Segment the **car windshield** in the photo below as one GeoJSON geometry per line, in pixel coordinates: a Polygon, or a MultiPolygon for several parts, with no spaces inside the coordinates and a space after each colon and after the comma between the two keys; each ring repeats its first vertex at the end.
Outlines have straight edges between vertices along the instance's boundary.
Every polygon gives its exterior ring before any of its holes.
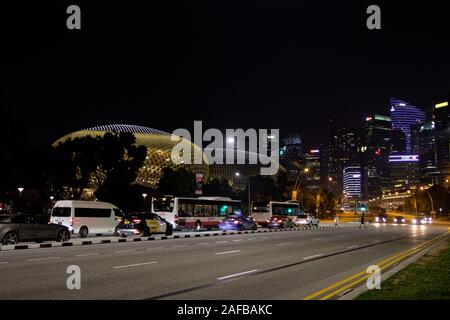
{"type": "Polygon", "coordinates": [[[71,209],[70,207],[55,207],[52,211],[52,216],[57,217],[70,217],[71,209]]]}

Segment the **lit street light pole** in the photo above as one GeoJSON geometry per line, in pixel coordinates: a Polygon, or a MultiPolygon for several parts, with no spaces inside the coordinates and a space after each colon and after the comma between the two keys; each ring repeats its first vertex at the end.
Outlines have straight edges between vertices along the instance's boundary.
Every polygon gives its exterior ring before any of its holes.
{"type": "Polygon", "coordinates": [[[144,206],[143,205],[144,208],[144,212],[146,208],[146,201],[147,193],[144,193],[142,194],[144,206]]]}
{"type": "Polygon", "coordinates": [[[21,211],[21,201],[22,203],[21,198],[21,194],[24,189],[23,187],[20,187],[16,189],[19,191],[19,197],[18,206],[21,211]]]}

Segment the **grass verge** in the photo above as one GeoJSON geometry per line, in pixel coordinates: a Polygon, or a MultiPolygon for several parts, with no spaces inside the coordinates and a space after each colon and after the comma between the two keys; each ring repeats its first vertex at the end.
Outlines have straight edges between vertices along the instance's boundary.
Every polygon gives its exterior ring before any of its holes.
{"type": "Polygon", "coordinates": [[[356,300],[450,300],[450,242],[448,239],[445,243],[435,248],[414,262],[385,281],[382,282],[380,290],[370,290],[357,297],[356,300]]]}

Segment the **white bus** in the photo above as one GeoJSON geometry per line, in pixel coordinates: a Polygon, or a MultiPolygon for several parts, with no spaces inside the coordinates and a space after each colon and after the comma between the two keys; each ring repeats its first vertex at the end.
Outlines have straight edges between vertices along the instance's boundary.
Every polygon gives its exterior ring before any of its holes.
{"type": "Polygon", "coordinates": [[[62,200],[56,202],[52,211],[50,221],[52,223],[64,225],[68,227],[72,234],[78,234],[81,238],[85,238],[90,234],[94,234],[98,235],[105,234],[117,234],[117,226],[124,214],[121,210],[112,204],[103,202],[72,200],[62,200]]]}
{"type": "Polygon", "coordinates": [[[300,208],[300,203],[288,201],[284,202],[271,201],[269,202],[252,202],[251,211],[251,216],[259,225],[264,226],[268,224],[267,220],[274,216],[290,216],[295,217],[302,213],[302,211],[300,208]]]}
{"type": "Polygon", "coordinates": [[[213,228],[217,228],[221,220],[233,214],[242,214],[241,201],[225,197],[205,197],[193,198],[166,196],[158,198],[152,198],[151,212],[159,215],[172,224],[176,229],[187,228],[194,228],[198,230],[205,228],[209,229],[213,228]]]}

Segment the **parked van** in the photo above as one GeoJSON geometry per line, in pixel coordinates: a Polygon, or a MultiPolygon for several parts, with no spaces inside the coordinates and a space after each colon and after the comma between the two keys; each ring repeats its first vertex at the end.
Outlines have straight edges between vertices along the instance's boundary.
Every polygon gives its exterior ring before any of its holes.
{"type": "Polygon", "coordinates": [[[50,222],[63,225],[68,227],[72,234],[78,234],[81,238],[85,238],[90,234],[102,235],[103,234],[113,234],[117,235],[117,226],[124,215],[122,211],[112,204],[103,202],[66,200],[56,201],[51,214],[50,222]]]}

